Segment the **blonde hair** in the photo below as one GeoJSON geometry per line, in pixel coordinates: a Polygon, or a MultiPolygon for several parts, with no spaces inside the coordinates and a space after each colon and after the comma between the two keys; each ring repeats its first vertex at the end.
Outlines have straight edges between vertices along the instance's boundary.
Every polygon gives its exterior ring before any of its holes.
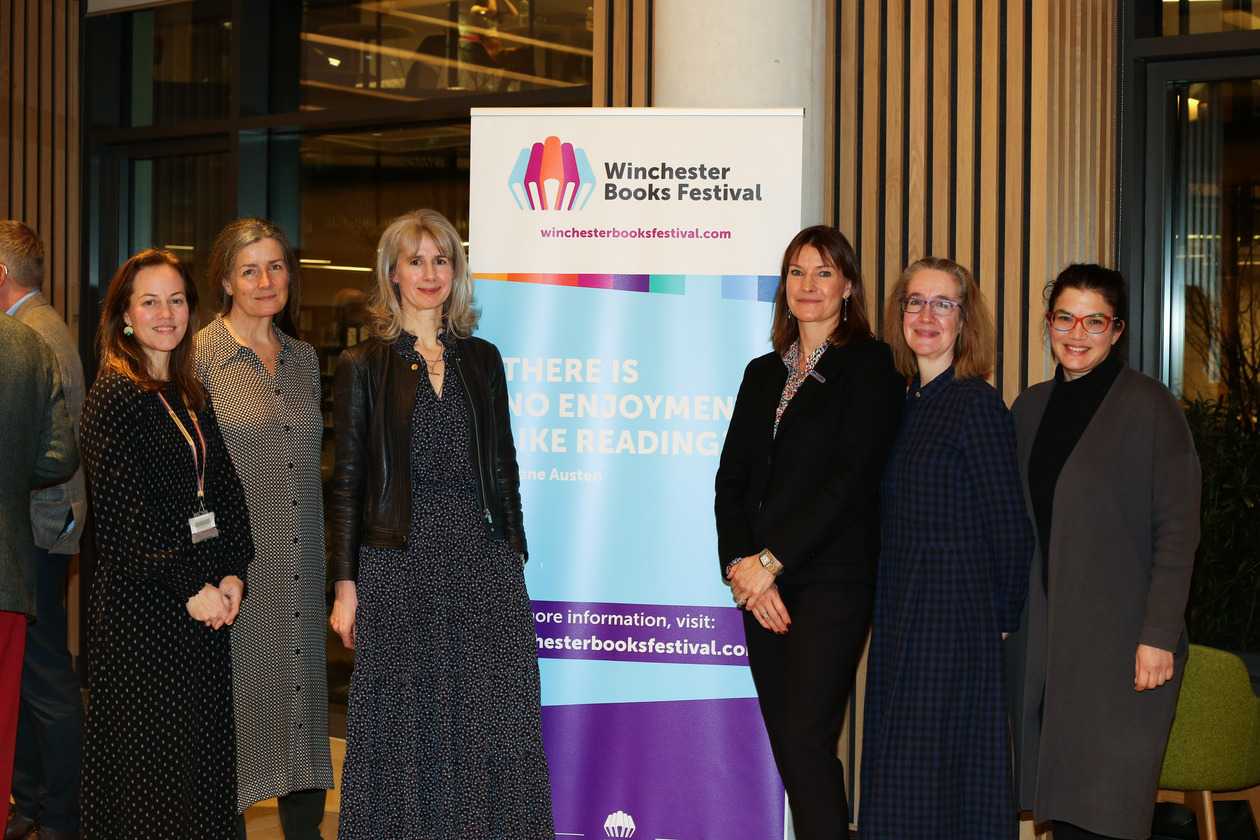
{"type": "Polygon", "coordinates": [[[400,303],[401,297],[393,278],[400,261],[415,254],[426,236],[432,240],[440,252],[453,261],[453,276],[451,292],[442,308],[442,328],[451,338],[468,338],[476,329],[480,313],[475,303],[473,281],[461,238],[451,223],[439,212],[429,209],[421,209],[404,214],[394,219],[385,229],[378,244],[375,267],[375,284],[368,296],[367,309],[373,334],[384,342],[394,342],[402,332],[403,316],[400,303]]]}
{"type": "Polygon", "coordinates": [[[925,270],[941,271],[954,278],[958,286],[957,302],[962,308],[952,316],[960,318],[954,348],[952,364],[956,379],[989,376],[993,369],[995,336],[994,324],[983,295],[970,271],[955,261],[940,257],[925,257],[911,264],[901,274],[887,297],[884,324],[884,339],[891,346],[896,367],[904,376],[912,377],[918,375],[918,360],[905,339],[900,299],[905,296],[910,282],[914,275],[925,270]]]}

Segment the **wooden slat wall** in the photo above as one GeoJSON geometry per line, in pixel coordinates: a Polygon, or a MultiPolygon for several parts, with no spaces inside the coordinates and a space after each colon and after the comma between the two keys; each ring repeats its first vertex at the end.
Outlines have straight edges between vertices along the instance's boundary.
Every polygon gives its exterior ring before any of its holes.
{"type": "Polygon", "coordinates": [[[928,254],[952,257],[972,269],[995,312],[1000,353],[994,380],[1008,401],[1051,371],[1041,328],[1041,289],[1063,266],[1072,261],[1113,261],[1115,0],[836,0],[836,102],[834,220],[858,247],[874,305],[907,264],[928,254]]]}
{"type": "Polygon", "coordinates": [[[653,0],[597,0],[593,4],[594,38],[596,45],[593,69],[593,107],[643,107],[652,105],[651,77],[653,0]]]}
{"type": "Polygon", "coordinates": [[[80,0],[0,0],[0,218],[21,220],[34,227],[44,241],[47,253],[44,291],[77,336],[80,236],[80,103],[79,82],[80,0]]]}

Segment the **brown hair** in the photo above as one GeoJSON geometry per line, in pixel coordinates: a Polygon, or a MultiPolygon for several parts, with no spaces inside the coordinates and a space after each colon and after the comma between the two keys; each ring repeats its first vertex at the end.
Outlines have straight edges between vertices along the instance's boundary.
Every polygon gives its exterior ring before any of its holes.
{"type": "Polygon", "coordinates": [[[187,265],[169,251],[151,248],[140,252],[128,259],[113,277],[104,301],[97,339],[101,370],[120,373],[135,382],[143,391],[162,391],[167,383],[152,378],[146,353],[139,341],[122,333],[126,324],[122,316],[130,308],[136,277],[145,268],[168,266],[176,271],[182,279],[189,313],[187,330],[177,346],[171,353],[169,364],[170,381],[190,408],[200,410],[206,407],[206,393],[195,372],[193,347],[197,321],[198,294],[187,265]]]}
{"type": "Polygon", "coordinates": [[[842,345],[859,338],[872,338],[873,332],[867,318],[861,271],[855,251],[845,236],[835,228],[819,225],[802,229],[789,243],[782,259],[780,280],[775,293],[771,337],[773,348],[782,355],[799,339],[799,324],[789,311],[786,294],[788,271],[801,248],[808,245],[815,248],[824,261],[836,268],[851,285],[849,300],[841,306],[847,307],[847,316],[840,319],[829,337],[832,343],[842,345]]]}
{"type": "Polygon", "coordinates": [[[415,254],[425,236],[430,237],[441,253],[452,260],[453,276],[451,291],[442,308],[442,327],[451,338],[468,338],[476,328],[479,318],[473,292],[473,280],[460,236],[445,216],[435,210],[421,209],[404,214],[394,219],[382,234],[376,254],[375,283],[369,294],[367,307],[373,334],[382,341],[391,342],[397,339],[402,329],[403,317],[400,304],[400,293],[392,279],[400,261],[415,254]]]}
{"type": "Polygon", "coordinates": [[[946,258],[929,256],[916,261],[904,270],[895,283],[886,300],[884,331],[885,341],[891,346],[897,368],[904,375],[911,377],[918,375],[917,358],[906,342],[899,299],[904,297],[912,277],[920,271],[933,270],[944,272],[954,278],[958,286],[957,302],[962,308],[952,316],[960,318],[954,349],[952,364],[956,379],[989,376],[993,371],[995,334],[994,325],[982,292],[969,270],[955,261],[946,258]]]}
{"type": "Polygon", "coordinates": [[[43,283],[45,253],[44,246],[38,235],[31,227],[20,221],[12,220],[0,220],[0,262],[5,265],[16,284],[24,288],[39,288],[43,283]]]}
{"type": "Polygon", "coordinates": [[[299,263],[292,245],[280,227],[269,220],[253,217],[243,217],[228,223],[217,236],[210,254],[207,275],[220,306],[220,314],[225,316],[232,310],[233,296],[226,294],[224,283],[229,280],[240,251],[264,239],[273,239],[280,245],[288,276],[286,308],[272,320],[282,331],[295,338],[299,337],[297,326],[301,292],[301,281],[299,263]]]}

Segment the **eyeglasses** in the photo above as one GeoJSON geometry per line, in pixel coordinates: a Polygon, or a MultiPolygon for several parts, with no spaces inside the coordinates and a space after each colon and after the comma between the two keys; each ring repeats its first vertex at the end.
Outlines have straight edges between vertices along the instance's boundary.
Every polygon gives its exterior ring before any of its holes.
{"type": "Polygon", "coordinates": [[[956,309],[963,309],[962,304],[946,300],[934,300],[928,301],[913,297],[901,297],[899,301],[901,312],[908,314],[917,314],[921,312],[925,305],[929,306],[934,314],[941,317],[949,317],[953,315],[956,309]]]}
{"type": "Polygon", "coordinates": [[[1099,334],[1105,332],[1116,319],[1112,316],[1100,314],[1092,314],[1079,317],[1065,311],[1058,310],[1046,314],[1046,318],[1051,327],[1058,331],[1066,332],[1072,330],[1078,322],[1086,331],[1091,334],[1099,334]]]}

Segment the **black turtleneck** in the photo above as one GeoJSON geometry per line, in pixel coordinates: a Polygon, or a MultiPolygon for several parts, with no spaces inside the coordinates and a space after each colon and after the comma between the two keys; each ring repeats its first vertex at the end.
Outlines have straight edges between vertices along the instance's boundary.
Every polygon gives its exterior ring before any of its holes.
{"type": "Polygon", "coordinates": [[[1047,589],[1049,557],[1048,547],[1053,513],[1053,499],[1060,472],[1124,365],[1118,355],[1110,354],[1087,375],[1069,381],[1065,379],[1061,365],[1056,369],[1054,386],[1036,435],[1029,459],[1028,472],[1029,489],[1042,557],[1042,587],[1047,589]]]}

